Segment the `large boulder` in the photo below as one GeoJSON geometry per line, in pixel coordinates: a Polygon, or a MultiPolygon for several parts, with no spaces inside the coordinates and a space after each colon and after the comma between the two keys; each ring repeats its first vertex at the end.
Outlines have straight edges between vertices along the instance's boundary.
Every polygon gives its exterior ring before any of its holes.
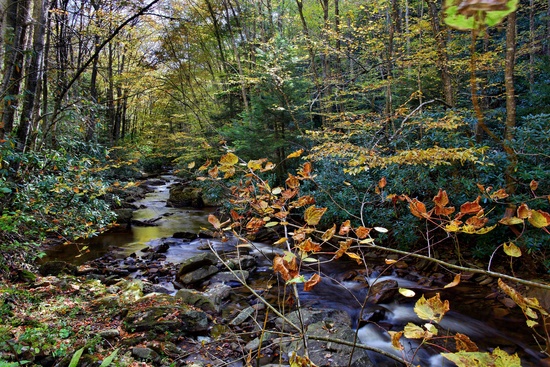
{"type": "Polygon", "coordinates": [[[177,278],[181,283],[188,285],[197,283],[211,276],[219,271],[216,265],[217,263],[217,258],[212,252],[205,252],[184,260],[180,265],[177,278]]]}
{"type": "Polygon", "coordinates": [[[187,207],[200,208],[204,207],[204,202],[202,196],[202,189],[195,187],[188,186],[184,184],[175,184],[170,187],[169,192],[169,198],[166,205],[178,208],[183,207],[187,207]]]}

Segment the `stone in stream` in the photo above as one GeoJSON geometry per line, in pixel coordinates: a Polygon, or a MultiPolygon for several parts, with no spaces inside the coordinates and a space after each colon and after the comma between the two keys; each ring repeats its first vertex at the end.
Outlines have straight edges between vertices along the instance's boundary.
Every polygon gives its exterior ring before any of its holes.
{"type": "Polygon", "coordinates": [[[217,258],[214,254],[205,252],[182,261],[178,273],[177,279],[182,283],[188,285],[197,283],[218,272],[218,268],[214,265],[217,264],[217,258]]]}
{"type": "MultiPolygon", "coordinates": [[[[342,340],[351,343],[355,341],[355,332],[350,328],[351,322],[350,317],[345,311],[328,309],[312,310],[303,309],[301,312],[304,327],[307,331],[307,335],[315,337],[320,337],[335,340],[342,340]]],[[[342,344],[332,341],[320,341],[309,338],[308,343],[309,358],[317,367],[342,367],[346,366],[357,367],[372,367],[374,366],[369,357],[366,350],[342,344]],[[349,357],[352,356],[351,363],[349,357]]],[[[304,356],[304,351],[303,341],[299,338],[295,338],[289,339],[283,338],[280,340],[281,352],[285,354],[296,352],[297,355],[304,356]]],[[[281,330],[298,333],[288,323],[279,318],[276,323],[281,330]]],[[[284,316],[290,321],[296,325],[300,325],[297,310],[284,316]]]]}
{"type": "Polygon", "coordinates": [[[398,282],[395,280],[385,280],[383,281],[377,282],[370,287],[369,296],[369,302],[377,304],[385,303],[394,300],[398,293],[398,282]]]}
{"type": "Polygon", "coordinates": [[[180,300],[185,303],[199,308],[205,311],[219,312],[221,307],[222,301],[230,296],[231,287],[223,284],[214,284],[208,288],[205,292],[201,292],[190,289],[181,289],[176,293],[175,298],[180,300]]]}
{"type": "Polygon", "coordinates": [[[169,198],[167,201],[167,206],[172,207],[179,208],[183,207],[204,208],[204,202],[202,198],[202,189],[195,187],[186,186],[185,184],[175,184],[170,187],[169,192],[169,198]]]}

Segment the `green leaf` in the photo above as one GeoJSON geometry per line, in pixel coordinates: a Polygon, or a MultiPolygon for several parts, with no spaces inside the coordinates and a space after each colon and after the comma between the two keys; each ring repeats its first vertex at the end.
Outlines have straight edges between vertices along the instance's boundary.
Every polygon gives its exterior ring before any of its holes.
{"type": "Polygon", "coordinates": [[[117,348],[106,358],[103,361],[99,367],[105,367],[109,366],[117,355],[119,348],[117,348]]]}
{"type": "Polygon", "coordinates": [[[445,23],[451,27],[461,30],[468,30],[481,29],[485,26],[491,27],[498,24],[509,14],[517,9],[518,0],[510,0],[504,4],[504,1],[494,0],[481,0],[473,2],[462,1],[457,3],[455,0],[445,0],[445,15],[444,19],[445,23]]]}
{"type": "Polygon", "coordinates": [[[70,364],[69,362],[69,367],[77,367],[77,366],[82,355],[84,350],[84,347],[75,352],[71,359],[70,364]]]}

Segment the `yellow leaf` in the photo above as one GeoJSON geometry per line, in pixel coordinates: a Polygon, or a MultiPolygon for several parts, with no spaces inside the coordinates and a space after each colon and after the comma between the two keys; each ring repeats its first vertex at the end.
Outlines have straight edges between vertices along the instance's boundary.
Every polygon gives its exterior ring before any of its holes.
{"type": "Polygon", "coordinates": [[[336,231],[336,224],[333,224],[333,226],[325,231],[322,236],[322,241],[325,242],[329,241],[334,235],[336,231]]]}
{"type": "Polygon", "coordinates": [[[412,290],[404,288],[400,288],[399,287],[398,292],[405,297],[410,298],[415,296],[415,292],[412,290]]]}
{"type": "Polygon", "coordinates": [[[275,245],[279,245],[284,243],[289,239],[285,237],[283,237],[281,238],[272,244],[275,245]]]}
{"type": "Polygon", "coordinates": [[[261,170],[262,168],[263,163],[267,160],[265,159],[261,159],[257,160],[251,160],[247,163],[247,167],[252,170],[261,170]]]}
{"type": "Polygon", "coordinates": [[[359,265],[362,264],[362,258],[358,255],[354,253],[350,252],[345,252],[349,257],[355,260],[359,265]]]}
{"type": "Polygon", "coordinates": [[[427,338],[431,337],[430,333],[425,330],[419,326],[409,322],[404,328],[404,335],[406,338],[413,339],[420,339],[427,338]]]}
{"type": "Polygon", "coordinates": [[[318,208],[314,206],[309,206],[305,211],[304,215],[304,219],[308,225],[312,226],[316,226],[319,222],[324,213],[326,212],[327,208],[318,208]]]}
{"type": "Polygon", "coordinates": [[[208,217],[208,222],[213,225],[214,228],[218,230],[221,228],[221,224],[217,217],[215,215],[211,214],[208,217]]]}
{"type": "Polygon", "coordinates": [[[522,253],[521,254],[521,249],[514,244],[511,241],[509,245],[505,243],[503,245],[504,252],[509,256],[512,257],[521,257],[522,253]]]}
{"type": "Polygon", "coordinates": [[[238,158],[235,154],[231,153],[227,153],[221,157],[219,163],[222,165],[226,166],[230,166],[234,165],[238,163],[238,158]]]}
{"type": "Polygon", "coordinates": [[[461,276],[460,274],[456,274],[453,281],[450,283],[444,286],[444,288],[449,288],[454,287],[459,284],[461,280],[461,276]]]}
{"type": "Polygon", "coordinates": [[[538,182],[534,180],[533,179],[530,183],[530,188],[532,191],[536,191],[538,187],[538,182]]]}
{"type": "Polygon", "coordinates": [[[531,215],[528,219],[528,220],[530,224],[537,228],[542,228],[548,226],[550,223],[550,215],[544,215],[544,212],[543,212],[539,210],[531,210],[531,215]]]}
{"type": "Polygon", "coordinates": [[[391,265],[398,262],[398,260],[389,259],[385,259],[385,263],[388,265],[391,265]]]}
{"type": "Polygon", "coordinates": [[[417,301],[414,308],[414,311],[420,319],[432,321],[439,323],[445,314],[450,308],[448,300],[442,301],[441,302],[439,293],[435,294],[437,295],[426,300],[423,294],[418,301],[417,301]]]}
{"type": "Polygon", "coordinates": [[[196,161],[191,161],[193,162],[190,162],[187,166],[188,169],[192,169],[194,168],[196,163],[194,162],[196,161]]]}
{"type": "Polygon", "coordinates": [[[524,222],[523,219],[521,219],[517,217],[508,217],[504,218],[503,217],[500,221],[499,219],[499,223],[505,225],[512,225],[521,224],[524,222]]]}
{"type": "Polygon", "coordinates": [[[300,150],[295,151],[287,156],[288,159],[292,158],[296,158],[301,156],[303,152],[303,149],[298,149],[300,150]]]}

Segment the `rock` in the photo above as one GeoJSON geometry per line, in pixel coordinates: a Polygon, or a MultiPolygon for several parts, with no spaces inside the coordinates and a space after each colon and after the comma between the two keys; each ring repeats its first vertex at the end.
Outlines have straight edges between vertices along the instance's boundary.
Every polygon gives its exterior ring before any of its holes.
{"type": "Polygon", "coordinates": [[[176,292],[175,298],[180,300],[184,303],[191,305],[206,311],[218,312],[219,308],[219,304],[217,305],[203,293],[195,290],[189,289],[181,289],[176,292]]]}
{"type": "Polygon", "coordinates": [[[268,332],[264,332],[261,337],[261,341],[260,342],[260,338],[256,338],[247,343],[244,348],[246,352],[252,352],[257,351],[260,346],[260,343],[264,344],[271,339],[272,339],[273,335],[272,334],[268,332]]]}
{"type": "Polygon", "coordinates": [[[77,274],[77,268],[76,266],[66,262],[58,260],[48,261],[43,264],[39,267],[39,272],[42,276],[46,276],[50,275],[57,276],[62,273],[73,275],[77,274]]]}
{"type": "Polygon", "coordinates": [[[180,276],[200,268],[204,266],[212,265],[216,265],[218,261],[217,257],[212,253],[202,253],[191,257],[181,262],[178,274],[180,276]]]}
{"type": "Polygon", "coordinates": [[[183,239],[192,240],[198,238],[198,236],[196,233],[183,231],[184,232],[177,232],[172,235],[173,238],[179,239],[183,239]]]}
{"type": "Polygon", "coordinates": [[[183,304],[173,297],[165,295],[152,297],[145,297],[133,304],[124,320],[124,327],[128,332],[151,331],[159,333],[163,333],[167,331],[176,332],[180,332],[186,334],[206,331],[209,326],[208,319],[206,313],[202,311],[194,309],[188,305],[183,304]]]}
{"type": "Polygon", "coordinates": [[[132,220],[134,210],[130,208],[121,208],[119,209],[114,209],[115,214],[117,218],[116,222],[120,224],[125,224],[129,226],[132,220]]]}
{"type": "Polygon", "coordinates": [[[252,269],[257,263],[257,261],[255,257],[250,255],[239,255],[238,257],[233,259],[229,259],[226,264],[226,266],[230,269],[234,270],[235,269],[252,269]]]}
{"type": "Polygon", "coordinates": [[[376,304],[384,303],[393,300],[397,294],[399,288],[397,280],[384,280],[386,281],[377,282],[370,287],[369,296],[369,301],[376,304]]]}
{"type": "Polygon", "coordinates": [[[118,329],[109,329],[101,331],[100,330],[99,335],[102,337],[106,339],[112,339],[116,338],[120,336],[120,333],[118,329]]]}
{"type": "Polygon", "coordinates": [[[214,274],[215,274],[219,271],[217,267],[212,265],[209,265],[190,272],[186,274],[179,277],[179,281],[184,284],[188,285],[197,283],[209,277],[214,274]]]}
{"type": "MultiPolygon", "coordinates": [[[[342,367],[346,366],[357,367],[372,367],[374,366],[365,350],[333,342],[320,341],[309,339],[308,344],[308,348],[310,360],[317,366],[322,367],[342,367]],[[350,357],[353,349],[353,356],[350,364],[350,357]]],[[[350,327],[350,319],[346,312],[337,310],[303,310],[302,312],[308,335],[352,342],[355,340],[355,333],[350,327]]],[[[281,341],[281,352],[285,354],[296,352],[297,355],[304,355],[304,349],[303,342],[298,338],[293,341],[281,341]]],[[[296,311],[287,316],[296,324],[298,316],[296,311]]],[[[282,320],[277,320],[278,323],[283,324],[282,320]]]]}
{"type": "Polygon", "coordinates": [[[145,347],[136,347],[132,348],[132,354],[134,357],[146,360],[155,362],[159,362],[160,360],[160,356],[153,350],[149,348],[145,347]]]}
{"type": "Polygon", "coordinates": [[[242,280],[244,283],[249,277],[249,272],[245,270],[235,270],[232,272],[220,272],[213,276],[210,280],[214,283],[231,283],[236,282],[240,284],[242,280]]]}
{"type": "Polygon", "coordinates": [[[176,207],[176,208],[187,207],[200,208],[204,207],[204,202],[202,198],[202,189],[194,187],[187,186],[184,184],[175,184],[170,187],[169,192],[169,198],[167,202],[167,206],[176,207]]]}
{"type": "Polygon", "coordinates": [[[247,319],[253,314],[257,311],[254,307],[250,306],[241,311],[230,323],[230,325],[234,326],[242,324],[247,319]]]}

